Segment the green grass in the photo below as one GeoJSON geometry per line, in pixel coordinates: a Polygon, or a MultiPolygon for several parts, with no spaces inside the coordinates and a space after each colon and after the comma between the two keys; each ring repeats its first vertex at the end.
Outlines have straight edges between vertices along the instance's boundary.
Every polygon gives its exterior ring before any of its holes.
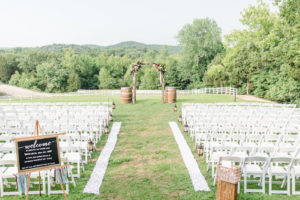
{"type": "MultiPolygon", "coordinates": [[[[119,100],[119,96],[102,97],[98,96],[85,96],[83,97],[67,97],[47,98],[27,101],[52,102],[73,101],[100,101],[115,100],[117,108],[114,111],[114,121],[122,121],[121,129],[117,144],[110,158],[109,165],[100,190],[100,195],[83,194],[82,191],[93,169],[94,163],[88,164],[84,173],[84,177],[80,179],[76,179],[77,187],[75,188],[71,186],[70,190],[69,199],[74,200],[78,199],[82,200],[89,199],[188,199],[216,199],[216,186],[212,185],[213,181],[211,177],[211,172],[206,172],[206,165],[205,161],[197,156],[194,146],[194,142],[186,134],[185,137],[199,165],[201,171],[208,182],[211,192],[195,192],[192,185],[189,175],[181,157],[179,150],[168,124],[169,121],[177,121],[178,113],[174,113],[172,109],[174,104],[161,104],[160,96],[138,96],[136,104],[121,104],[119,100]]],[[[182,102],[199,102],[203,103],[216,102],[232,102],[235,97],[222,95],[187,95],[178,97],[177,105],[179,109],[182,102]]],[[[271,196],[254,193],[250,194],[244,194],[242,189],[238,199],[281,199],[300,199],[300,196],[274,195],[271,196]]],[[[37,195],[31,195],[29,199],[63,199],[62,195],[54,195],[48,196],[44,194],[41,198],[37,195]]],[[[108,137],[104,135],[98,146],[103,147],[108,137]]],[[[12,200],[25,198],[21,197],[14,196],[2,198],[12,200]]],[[[100,152],[93,153],[94,159],[99,156],[100,152]]]]}

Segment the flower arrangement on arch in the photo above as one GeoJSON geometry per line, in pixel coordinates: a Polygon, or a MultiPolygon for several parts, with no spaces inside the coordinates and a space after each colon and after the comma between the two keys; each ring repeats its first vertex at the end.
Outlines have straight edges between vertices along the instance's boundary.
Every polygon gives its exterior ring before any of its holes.
{"type": "Polygon", "coordinates": [[[142,65],[150,65],[152,64],[155,69],[159,72],[163,73],[163,75],[166,71],[166,66],[165,64],[149,63],[138,62],[133,64],[130,67],[130,74],[132,75],[134,73],[139,71],[142,65]]]}
{"type": "Polygon", "coordinates": [[[165,64],[161,64],[153,63],[154,69],[155,67],[157,71],[160,72],[165,73],[166,71],[166,65],[165,64]]]}
{"type": "Polygon", "coordinates": [[[140,70],[141,66],[141,65],[137,63],[138,64],[133,64],[131,65],[131,69],[130,74],[134,74],[132,73],[137,72],[140,70]]]}

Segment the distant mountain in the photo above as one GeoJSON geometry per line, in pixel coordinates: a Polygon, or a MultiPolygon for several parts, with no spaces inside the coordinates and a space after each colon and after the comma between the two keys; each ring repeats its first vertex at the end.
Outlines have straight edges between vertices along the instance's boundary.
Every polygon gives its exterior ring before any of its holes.
{"type": "Polygon", "coordinates": [[[158,51],[164,46],[167,46],[169,51],[169,53],[173,54],[174,53],[179,53],[181,51],[181,47],[180,46],[168,45],[151,44],[147,44],[141,43],[134,41],[124,41],[126,42],[122,42],[112,45],[105,47],[108,48],[121,48],[119,47],[128,48],[143,48],[152,49],[158,51]]]}
{"type": "MultiPolygon", "coordinates": [[[[23,48],[18,48],[2,49],[2,51],[0,47],[0,52],[3,51],[20,51],[28,49],[38,49],[44,51],[50,51],[63,52],[65,48],[69,48],[73,50],[76,54],[93,54],[97,55],[97,54],[105,52],[109,55],[117,55],[122,56],[127,55],[132,58],[138,58],[142,57],[149,51],[153,50],[159,52],[161,48],[165,45],[151,44],[146,44],[133,41],[126,41],[124,42],[119,43],[112,45],[106,46],[102,46],[90,44],[85,45],[67,44],[55,44],[47,45],[39,47],[23,48]]],[[[169,54],[173,54],[180,53],[181,51],[181,47],[179,46],[166,45],[167,46],[168,48],[169,54]]]]}
{"type": "Polygon", "coordinates": [[[52,45],[47,45],[39,47],[33,48],[35,49],[39,49],[49,51],[62,51],[67,48],[73,49],[75,52],[80,51],[87,51],[87,52],[95,50],[103,49],[104,48],[98,45],[85,45],[67,44],[50,44],[52,45]]]}

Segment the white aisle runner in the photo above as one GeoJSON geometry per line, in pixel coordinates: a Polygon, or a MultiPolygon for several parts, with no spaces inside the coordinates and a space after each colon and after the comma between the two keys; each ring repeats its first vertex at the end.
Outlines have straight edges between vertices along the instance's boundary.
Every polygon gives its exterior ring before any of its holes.
{"type": "Polygon", "coordinates": [[[197,163],[186,141],[176,123],[177,122],[169,122],[169,124],[172,130],[175,139],[177,143],[181,153],[183,159],[190,176],[195,191],[210,191],[210,189],[204,177],[201,173],[197,163]]]}
{"type": "Polygon", "coordinates": [[[99,194],[100,188],[107,168],[110,156],[114,148],[117,141],[117,137],[119,133],[121,125],[121,122],[114,122],[113,125],[107,141],[106,144],[99,157],[93,171],[87,184],[84,189],[83,193],[88,193],[99,194]]]}

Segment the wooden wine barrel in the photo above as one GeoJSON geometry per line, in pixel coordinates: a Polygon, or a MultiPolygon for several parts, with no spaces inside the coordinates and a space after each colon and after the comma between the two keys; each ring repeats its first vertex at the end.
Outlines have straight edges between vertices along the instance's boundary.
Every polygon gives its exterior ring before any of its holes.
{"type": "Polygon", "coordinates": [[[122,87],[121,90],[121,96],[120,94],[121,99],[121,103],[131,103],[132,101],[132,89],[129,87],[122,87]]]}
{"type": "Polygon", "coordinates": [[[165,90],[167,98],[166,102],[171,103],[175,103],[176,101],[176,87],[166,87],[166,92],[165,90]]]}
{"type": "Polygon", "coordinates": [[[165,88],[164,93],[164,103],[167,103],[168,102],[167,97],[167,90],[165,88]]]}

